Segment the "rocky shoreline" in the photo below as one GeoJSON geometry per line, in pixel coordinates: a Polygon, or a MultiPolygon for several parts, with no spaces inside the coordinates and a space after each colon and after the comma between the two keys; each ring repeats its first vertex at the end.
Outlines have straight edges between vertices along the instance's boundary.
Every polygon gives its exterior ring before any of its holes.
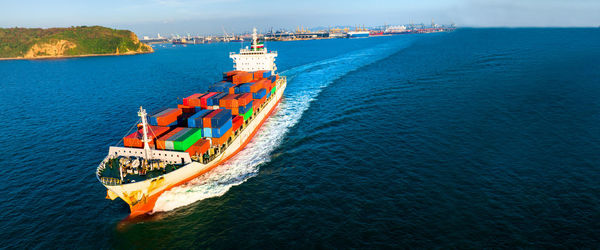
{"type": "Polygon", "coordinates": [[[25,57],[20,57],[4,58],[0,58],[0,61],[13,60],[41,60],[62,59],[73,58],[88,57],[92,57],[113,56],[128,56],[142,54],[149,54],[155,52],[153,51],[149,51],[147,52],[131,52],[121,53],[99,54],[95,54],[75,55],[53,56],[47,56],[25,57]]]}

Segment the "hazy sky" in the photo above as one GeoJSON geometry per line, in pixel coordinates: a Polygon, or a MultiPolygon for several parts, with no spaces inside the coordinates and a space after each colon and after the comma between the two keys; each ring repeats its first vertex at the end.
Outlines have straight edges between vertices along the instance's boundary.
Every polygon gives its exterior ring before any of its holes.
{"type": "Polygon", "coordinates": [[[229,32],[247,31],[254,26],[263,30],[271,28],[294,28],[300,25],[305,27],[345,25],[362,25],[371,26],[387,24],[405,24],[411,20],[415,23],[430,23],[433,17],[437,23],[448,24],[453,22],[458,26],[486,27],[493,26],[586,26],[598,27],[600,23],[600,0],[412,0],[296,0],[292,1],[278,0],[256,0],[252,1],[230,0],[115,0],[89,1],[47,0],[0,0],[0,27],[59,27],[85,25],[100,25],[118,28],[130,29],[140,35],[154,35],[158,32],[167,35],[173,33],[186,34],[184,33],[199,34],[222,33],[222,26],[229,32]]]}

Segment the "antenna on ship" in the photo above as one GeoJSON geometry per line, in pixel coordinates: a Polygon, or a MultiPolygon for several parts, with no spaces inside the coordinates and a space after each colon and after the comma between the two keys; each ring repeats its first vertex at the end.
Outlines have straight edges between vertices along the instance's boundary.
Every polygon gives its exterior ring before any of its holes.
{"type": "Polygon", "coordinates": [[[140,110],[138,112],[138,116],[142,117],[141,118],[143,129],[143,136],[142,140],[144,144],[145,159],[147,160],[149,159],[150,151],[151,150],[149,144],[148,134],[147,121],[146,117],[147,115],[146,110],[141,107],[143,106],[140,106],[140,110]]]}

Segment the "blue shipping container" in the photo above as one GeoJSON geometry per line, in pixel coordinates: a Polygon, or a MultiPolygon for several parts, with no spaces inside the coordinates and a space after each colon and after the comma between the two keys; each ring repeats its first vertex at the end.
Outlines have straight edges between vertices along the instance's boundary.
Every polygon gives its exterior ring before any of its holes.
{"type": "Polygon", "coordinates": [[[209,92],[229,92],[229,88],[234,87],[235,87],[235,84],[228,82],[221,82],[214,84],[209,88],[209,92]]]}
{"type": "Polygon", "coordinates": [[[216,127],[220,127],[229,120],[231,120],[232,116],[231,110],[227,109],[221,109],[221,112],[220,112],[213,117],[212,116],[211,123],[211,127],[216,128],[216,127]]]}
{"type": "Polygon", "coordinates": [[[221,93],[216,95],[215,95],[207,99],[207,104],[208,106],[212,106],[219,105],[219,100],[225,96],[229,94],[227,93],[221,93]]]}
{"type": "Polygon", "coordinates": [[[199,128],[203,127],[202,122],[202,118],[210,112],[212,110],[199,110],[198,113],[195,114],[188,118],[188,127],[192,127],[199,128]]]}
{"type": "Polygon", "coordinates": [[[266,89],[263,88],[257,91],[258,92],[251,94],[253,95],[253,99],[259,99],[263,98],[266,94],[266,89]]]}
{"type": "Polygon", "coordinates": [[[253,101],[250,101],[246,106],[242,106],[238,107],[239,114],[244,114],[249,110],[252,108],[253,101]]]}
{"type": "Polygon", "coordinates": [[[251,93],[251,87],[256,83],[254,82],[248,82],[250,83],[246,83],[239,86],[239,89],[240,93],[251,93]]]}
{"type": "Polygon", "coordinates": [[[263,78],[267,78],[271,76],[271,71],[265,71],[267,72],[263,72],[263,78]]]}
{"type": "Polygon", "coordinates": [[[210,128],[202,128],[203,132],[203,137],[212,137],[212,129],[210,128]]]}
{"type": "Polygon", "coordinates": [[[211,136],[215,138],[219,138],[223,136],[226,132],[232,128],[232,121],[230,118],[227,122],[220,127],[214,128],[211,129],[211,136]]]}

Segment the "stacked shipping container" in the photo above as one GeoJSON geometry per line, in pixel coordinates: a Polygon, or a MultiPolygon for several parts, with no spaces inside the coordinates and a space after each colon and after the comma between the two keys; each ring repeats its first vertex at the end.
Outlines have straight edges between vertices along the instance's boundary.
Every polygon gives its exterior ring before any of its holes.
{"type": "MultiPolygon", "coordinates": [[[[240,129],[244,121],[248,120],[261,105],[276,91],[275,84],[278,75],[271,75],[271,71],[259,71],[253,72],[231,71],[223,73],[224,81],[209,86],[209,92],[193,94],[183,99],[177,108],[168,108],[159,110],[149,117],[150,128],[149,137],[151,141],[149,144],[157,149],[183,151],[196,156],[204,154],[212,146],[219,146],[227,142],[233,131],[240,129]]],[[[125,147],[143,147],[141,129],[123,138],[125,147]]]]}

